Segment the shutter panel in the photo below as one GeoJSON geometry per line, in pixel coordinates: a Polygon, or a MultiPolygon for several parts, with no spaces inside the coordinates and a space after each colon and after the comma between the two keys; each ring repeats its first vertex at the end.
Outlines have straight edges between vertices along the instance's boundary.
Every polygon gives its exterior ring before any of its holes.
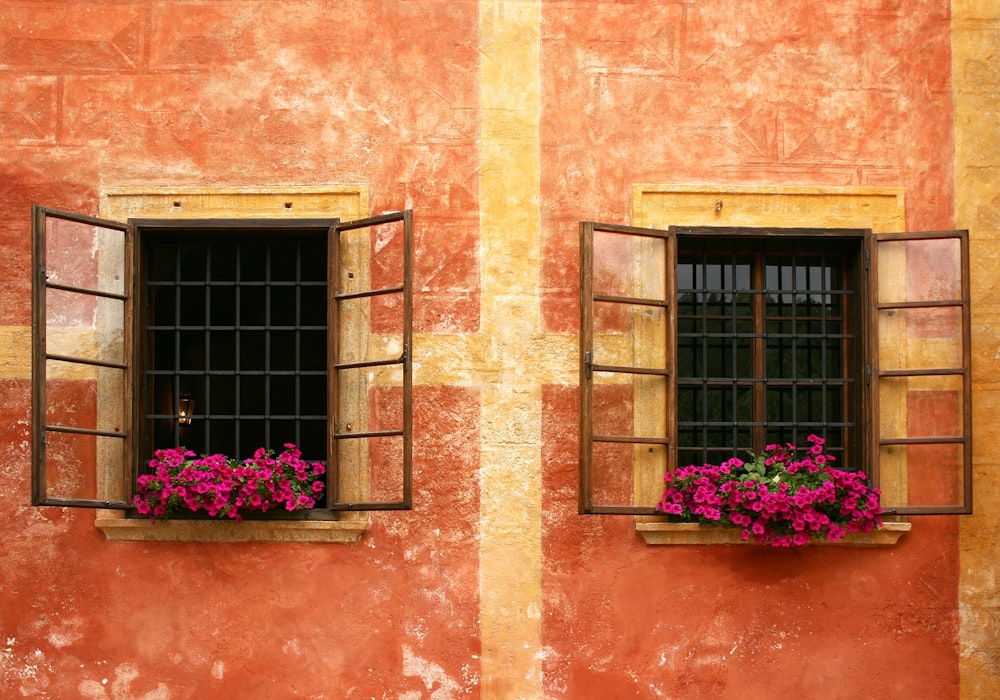
{"type": "Polygon", "coordinates": [[[37,206],[33,207],[32,316],[32,505],[45,505],[128,509],[132,495],[133,471],[131,463],[132,393],[132,318],[133,234],[129,225],[37,206]]]}
{"type": "Polygon", "coordinates": [[[412,501],[412,214],[411,210],[333,225],[330,229],[330,258],[329,283],[333,298],[329,309],[330,347],[330,469],[328,473],[329,508],[348,511],[411,509],[412,501]]]}
{"type": "Polygon", "coordinates": [[[874,427],[873,451],[877,483],[883,491],[882,506],[887,512],[901,514],[960,514],[972,512],[972,491],[969,252],[968,231],[875,234],[872,259],[872,288],[874,292],[871,323],[874,337],[871,396],[874,427]]]}
{"type": "Polygon", "coordinates": [[[610,513],[644,515],[655,514],[655,506],[663,492],[663,476],[673,462],[675,449],[674,316],[676,238],[674,232],[582,221],[580,229],[581,264],[579,513],[586,514],[610,513]]]}

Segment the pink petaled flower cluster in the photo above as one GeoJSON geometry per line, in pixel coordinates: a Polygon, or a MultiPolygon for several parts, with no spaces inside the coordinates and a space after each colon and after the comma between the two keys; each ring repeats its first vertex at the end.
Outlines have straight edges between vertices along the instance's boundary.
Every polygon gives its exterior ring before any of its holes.
{"type": "Polygon", "coordinates": [[[260,512],[280,508],[291,511],[313,508],[324,489],[325,466],[318,462],[309,463],[301,459],[301,452],[294,444],[286,443],[284,450],[276,458],[273,452],[262,447],[256,450],[253,457],[240,462],[220,454],[210,455],[195,459],[195,453],[182,447],[155,451],[155,457],[149,462],[150,472],[137,478],[138,494],[133,500],[137,512],[153,519],[166,518],[179,511],[204,512],[213,517],[226,517],[241,521],[243,512],[254,511],[260,512]]]}
{"type": "Polygon", "coordinates": [[[833,541],[841,540],[847,532],[869,532],[881,525],[880,491],[869,486],[865,475],[859,472],[841,470],[833,467],[834,457],[824,453],[824,439],[810,434],[810,446],[802,458],[798,458],[795,445],[768,445],[763,453],[747,463],[735,457],[719,465],[686,466],[666,475],[667,488],[656,508],[662,512],[688,521],[740,527],[743,539],[780,547],[803,546],[815,537],[833,541]]]}

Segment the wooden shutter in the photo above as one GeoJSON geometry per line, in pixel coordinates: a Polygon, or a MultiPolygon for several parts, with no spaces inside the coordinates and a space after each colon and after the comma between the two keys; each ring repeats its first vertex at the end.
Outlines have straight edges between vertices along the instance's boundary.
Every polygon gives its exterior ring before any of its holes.
{"type": "Polygon", "coordinates": [[[32,505],[128,509],[132,494],[133,472],[131,461],[132,390],[132,320],[133,232],[127,224],[35,206],[33,210],[32,311],[32,505]]]}
{"type": "Polygon", "coordinates": [[[664,487],[662,479],[675,456],[674,315],[676,238],[672,231],[583,222],[580,227],[581,264],[579,513],[652,514],[664,487]]]}
{"type": "Polygon", "coordinates": [[[329,306],[330,350],[330,466],[327,492],[332,510],[388,510],[412,508],[412,211],[406,211],[337,224],[330,228],[330,261],[329,280],[333,300],[329,306]]]}
{"type": "Polygon", "coordinates": [[[872,248],[870,321],[874,351],[871,366],[871,414],[874,425],[871,449],[876,467],[874,476],[883,493],[882,506],[887,512],[901,514],[960,514],[972,512],[972,493],[969,250],[968,231],[876,234],[872,248]]]}

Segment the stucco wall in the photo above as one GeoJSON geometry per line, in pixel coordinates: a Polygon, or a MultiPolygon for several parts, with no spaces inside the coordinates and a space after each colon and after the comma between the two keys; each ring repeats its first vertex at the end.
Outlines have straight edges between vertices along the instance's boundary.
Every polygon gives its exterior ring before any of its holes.
{"type": "Polygon", "coordinates": [[[0,695],[59,698],[547,698],[992,697],[998,690],[993,484],[989,467],[997,295],[988,273],[996,240],[997,33],[1000,19],[987,1],[936,0],[752,1],[634,2],[216,0],[91,2],[9,0],[0,5],[0,370],[0,538],[0,695]],[[914,519],[913,529],[891,548],[828,547],[776,552],[752,546],[649,547],[636,535],[630,517],[576,515],[578,221],[629,222],[635,183],[903,188],[907,229],[971,228],[974,244],[977,511],[975,516],[914,519]],[[93,511],[30,507],[30,204],[97,213],[102,190],[132,186],[253,186],[364,183],[373,213],[412,208],[416,227],[414,511],[376,514],[359,544],[110,542],[95,528],[93,511]]]}

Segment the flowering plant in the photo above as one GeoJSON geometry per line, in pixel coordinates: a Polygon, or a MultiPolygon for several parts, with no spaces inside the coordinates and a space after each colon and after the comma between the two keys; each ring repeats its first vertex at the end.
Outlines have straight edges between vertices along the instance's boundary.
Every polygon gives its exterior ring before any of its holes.
{"type": "Polygon", "coordinates": [[[837,542],[848,532],[869,532],[881,525],[880,491],[869,486],[864,474],[832,467],[833,456],[824,454],[824,439],[810,434],[808,453],[798,459],[795,445],[768,445],[763,453],[746,462],[735,457],[719,465],[687,466],[666,475],[667,487],[656,510],[690,521],[742,528],[742,539],[779,546],[806,545],[814,536],[837,542]]]}
{"type": "Polygon", "coordinates": [[[301,459],[301,453],[294,444],[286,443],[284,450],[275,458],[273,451],[259,448],[252,457],[241,462],[220,454],[210,455],[195,459],[195,453],[182,447],[155,451],[155,457],[149,463],[151,473],[137,477],[138,493],[133,500],[137,512],[153,519],[166,518],[179,511],[205,512],[210,516],[228,517],[240,521],[244,511],[264,512],[272,508],[283,508],[288,511],[312,508],[325,487],[322,477],[325,472],[325,466],[318,462],[309,463],[301,459]]]}

